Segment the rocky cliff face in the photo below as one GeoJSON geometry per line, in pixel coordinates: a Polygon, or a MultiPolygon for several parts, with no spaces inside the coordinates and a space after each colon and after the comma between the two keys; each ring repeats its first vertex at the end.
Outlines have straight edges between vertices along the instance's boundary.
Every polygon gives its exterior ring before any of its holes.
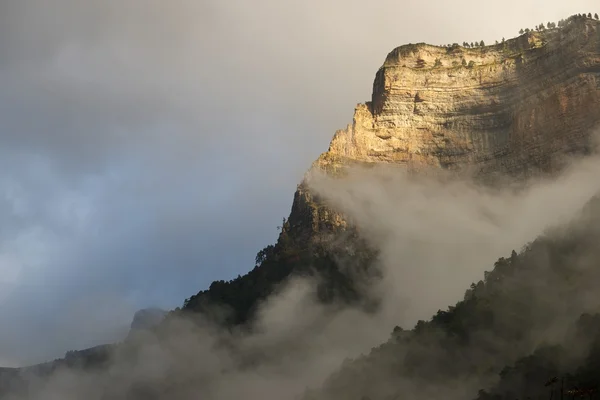
{"type": "MultiPolygon", "coordinates": [[[[352,123],[335,133],[328,150],[314,162],[312,169],[336,175],[352,164],[391,163],[404,166],[410,172],[449,170],[466,171],[484,179],[505,174],[523,178],[533,174],[558,172],[563,166],[564,156],[573,153],[588,153],[592,147],[592,135],[600,120],[600,21],[575,17],[563,28],[529,33],[496,45],[477,48],[443,47],[420,44],[400,46],[390,53],[374,79],[372,99],[356,107],[352,123]]],[[[252,271],[231,281],[215,281],[209,288],[187,299],[179,312],[208,314],[212,306],[218,305],[217,311],[230,325],[242,325],[251,320],[258,304],[272,294],[279,284],[293,274],[309,274],[317,269],[324,279],[317,292],[322,301],[341,298],[361,304],[360,288],[342,270],[328,239],[346,230],[340,253],[352,245],[357,250],[351,257],[354,264],[367,270],[357,281],[365,282],[364,276],[371,278],[368,262],[375,258],[346,220],[316,195],[305,181],[298,186],[289,218],[284,224],[277,245],[264,248],[252,271]]],[[[57,366],[98,367],[106,364],[114,349],[110,346],[68,353],[64,359],[30,368],[0,370],[0,395],[14,388],[26,390],[30,374],[48,376],[57,366]]],[[[472,311],[462,311],[467,319],[472,311]]]]}
{"type": "MultiPolygon", "coordinates": [[[[600,120],[600,23],[596,20],[580,18],[571,20],[565,27],[530,33],[492,46],[469,48],[459,46],[443,47],[424,44],[410,44],[399,47],[390,52],[375,77],[371,101],[357,105],[352,123],[335,133],[328,150],[312,166],[332,174],[350,163],[393,163],[403,165],[410,171],[417,172],[429,168],[438,169],[467,170],[482,178],[506,174],[523,178],[538,173],[555,173],[562,168],[565,154],[589,152],[592,146],[591,137],[600,120]]],[[[289,222],[298,226],[304,221],[304,227],[316,232],[321,227],[332,225],[344,227],[343,218],[329,209],[318,205],[305,182],[298,187],[289,222]]]]}

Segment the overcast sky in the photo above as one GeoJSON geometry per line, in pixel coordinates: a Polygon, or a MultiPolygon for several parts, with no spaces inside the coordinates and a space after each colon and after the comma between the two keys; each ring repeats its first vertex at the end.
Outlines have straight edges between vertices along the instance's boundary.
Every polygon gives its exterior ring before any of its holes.
{"type": "Polygon", "coordinates": [[[66,351],[116,339],[130,323],[134,310],[150,306],[174,308],[215,279],[230,279],[252,268],[256,252],[276,240],[277,226],[289,212],[294,189],[311,162],[326,149],[334,131],[350,122],[355,104],[369,99],[375,72],[393,47],[410,42],[444,43],[510,38],[520,29],[576,13],[600,11],[593,0],[547,1],[515,0],[488,3],[477,0],[434,1],[276,0],[0,0],[0,327],[0,365],[19,365],[61,356],[66,351]]]}

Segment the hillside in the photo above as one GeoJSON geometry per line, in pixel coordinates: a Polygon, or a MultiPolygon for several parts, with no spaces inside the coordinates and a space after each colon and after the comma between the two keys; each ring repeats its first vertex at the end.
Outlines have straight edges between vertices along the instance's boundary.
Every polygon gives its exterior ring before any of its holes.
{"type": "MultiPolygon", "coordinates": [[[[403,166],[412,173],[441,170],[472,174],[478,179],[488,183],[508,174],[514,180],[541,174],[555,174],[563,170],[566,156],[589,154],[593,146],[592,135],[600,121],[600,22],[594,19],[573,17],[561,28],[530,32],[496,45],[477,48],[457,46],[445,47],[417,44],[401,46],[390,52],[375,77],[371,102],[357,105],[352,123],[335,134],[328,149],[311,167],[335,177],[350,166],[388,163],[403,166]]],[[[284,221],[278,243],[262,250],[257,257],[257,267],[248,274],[230,282],[214,282],[209,289],[187,299],[183,309],[198,310],[204,302],[217,302],[233,310],[233,322],[245,322],[259,299],[267,298],[277,284],[293,273],[305,274],[320,270],[337,279],[325,279],[331,287],[321,293],[341,292],[350,299],[356,289],[351,282],[338,276],[339,269],[329,254],[333,237],[341,233],[360,242],[353,225],[310,189],[305,179],[295,193],[290,216],[284,221]]],[[[368,245],[361,242],[360,247],[368,251],[368,245]]]]}
{"type": "MultiPolygon", "coordinates": [[[[379,243],[362,234],[360,227],[311,187],[311,177],[316,171],[342,179],[352,166],[396,165],[416,177],[444,171],[458,177],[471,176],[479,185],[498,186],[506,179],[513,182],[540,175],[553,176],[563,171],[571,157],[591,154],[594,149],[593,135],[600,122],[600,22],[591,18],[571,17],[559,28],[536,30],[491,46],[472,47],[413,44],[398,47],[389,53],[375,77],[371,100],[356,107],[352,124],[335,133],[328,150],[316,160],[295,193],[289,217],[283,221],[278,241],[258,252],[253,270],[231,281],[218,281],[184,301],[182,307],[141,324],[145,328],[130,335],[123,343],[68,353],[65,358],[30,368],[0,370],[0,394],[13,392],[36,399],[47,390],[48,377],[77,376],[67,384],[52,382],[52,390],[70,391],[80,398],[193,398],[198,390],[215,399],[231,391],[220,381],[263,365],[276,365],[281,359],[302,358],[309,333],[258,344],[252,341],[264,332],[256,317],[296,277],[313,278],[315,302],[325,307],[325,317],[314,323],[320,329],[336,311],[351,309],[367,314],[377,314],[380,298],[369,288],[386,278],[378,267],[379,243]]],[[[568,376],[572,385],[587,386],[597,383],[589,372],[597,350],[592,338],[596,331],[596,314],[600,305],[593,294],[597,273],[600,208],[596,199],[569,227],[559,227],[534,241],[522,251],[498,260],[484,279],[468,288],[464,300],[410,330],[397,327],[388,341],[366,355],[344,363],[340,370],[304,394],[306,399],[474,398],[481,388],[480,397],[525,393],[538,394],[539,381],[552,374],[568,376]],[[582,343],[570,357],[573,337],[582,343]]],[[[279,395],[284,399],[296,394],[291,390],[279,395]]]]}
{"type": "Polygon", "coordinates": [[[597,364],[600,302],[596,287],[600,274],[600,254],[597,244],[600,239],[600,199],[594,198],[571,224],[554,228],[528,245],[518,255],[515,251],[508,257],[499,259],[481,281],[472,284],[461,301],[437,313],[431,320],[418,322],[414,329],[408,330],[396,327],[387,342],[371,350],[369,354],[347,363],[327,381],[321,390],[307,393],[306,399],[361,399],[474,398],[480,389],[479,398],[535,398],[550,393],[546,383],[556,376],[566,379],[566,390],[596,388],[600,381],[594,369],[597,364]]]}

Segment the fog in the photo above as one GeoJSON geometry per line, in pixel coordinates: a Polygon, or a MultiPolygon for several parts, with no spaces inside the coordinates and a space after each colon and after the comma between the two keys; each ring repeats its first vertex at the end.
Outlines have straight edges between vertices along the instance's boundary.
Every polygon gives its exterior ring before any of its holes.
{"type": "MultiPolygon", "coordinates": [[[[332,179],[315,171],[308,176],[309,187],[331,205],[342,211],[368,241],[380,250],[378,265],[383,273],[383,280],[368,289],[383,300],[378,312],[369,314],[352,307],[339,308],[339,304],[325,306],[315,300],[316,278],[295,278],[288,281],[280,292],[262,304],[252,333],[222,330],[206,321],[193,323],[185,318],[173,317],[158,337],[142,332],[128,340],[133,352],[121,349],[111,363],[107,373],[85,373],[75,370],[60,370],[41,386],[40,399],[120,398],[128,391],[144,398],[211,399],[245,398],[250,400],[267,398],[296,399],[308,388],[317,388],[348,359],[365,354],[388,339],[395,325],[411,329],[418,319],[429,319],[435,312],[461,300],[470,283],[483,279],[483,271],[492,269],[497,258],[509,255],[551,228],[557,229],[572,221],[599,190],[600,156],[594,155],[581,159],[571,159],[563,173],[553,178],[533,178],[516,186],[489,188],[457,176],[416,177],[408,175],[400,168],[387,166],[365,169],[353,167],[344,179],[332,179]]],[[[551,301],[557,305],[556,317],[562,324],[568,315],[557,306],[564,301],[532,283],[531,303],[551,301]]],[[[577,312],[591,311],[600,306],[600,298],[583,289],[577,312]]],[[[528,332],[538,342],[559,338],[563,331],[528,332]]],[[[470,351],[483,360],[487,354],[476,344],[500,339],[490,336],[477,338],[470,351]]],[[[471,379],[460,383],[467,393],[482,382],[471,379]]],[[[581,253],[581,268],[590,268],[596,264],[581,253]]],[[[379,371],[384,377],[390,371],[379,371]]],[[[412,387],[409,379],[403,385],[412,387]]]]}
{"type": "MultiPolygon", "coordinates": [[[[228,279],[251,269],[255,252],[276,239],[276,226],[289,211],[293,190],[312,160],[325,149],[335,130],[349,123],[355,103],[369,99],[373,75],[391,49],[407,42],[444,43],[509,38],[521,28],[595,9],[592,1],[553,2],[513,1],[485,4],[470,0],[432,3],[379,1],[372,5],[357,1],[252,2],[184,1],[150,1],[0,0],[0,199],[2,203],[0,241],[0,366],[25,365],[61,356],[65,351],[122,339],[135,310],[152,304],[171,309],[215,279],[228,279]]],[[[387,335],[392,323],[411,323],[458,294],[461,283],[477,276],[475,264],[462,267],[466,271],[438,294],[440,305],[410,307],[417,300],[403,300],[402,314],[351,332],[357,336],[338,341],[339,352],[329,353],[327,367],[387,335]]],[[[482,223],[457,230],[467,235],[480,229],[492,239],[500,230],[482,223]]],[[[490,245],[488,263],[505,248],[521,246],[513,237],[502,245],[490,245]]],[[[365,229],[382,238],[392,228],[366,225],[365,229]]],[[[448,244],[444,247],[455,266],[463,257],[448,244]]],[[[392,208],[394,192],[380,199],[382,208],[392,208]]],[[[361,213],[349,202],[348,212],[360,221],[361,213]]],[[[393,250],[385,250],[389,239],[381,238],[385,255],[393,259],[393,250]]],[[[522,221],[526,233],[542,227],[522,221]]],[[[453,221],[449,215],[442,222],[447,229],[453,221]]],[[[440,255],[426,255],[431,264],[440,255]]],[[[415,227],[409,234],[426,235],[415,227]]],[[[518,229],[518,221],[503,227],[518,229]]]]}
{"type": "Polygon", "coordinates": [[[437,311],[457,302],[471,283],[482,279],[484,270],[490,270],[495,260],[509,255],[513,249],[518,251],[550,227],[564,225],[600,190],[600,183],[596,178],[600,172],[600,158],[595,157],[582,159],[571,159],[565,171],[558,177],[540,177],[521,182],[515,182],[505,188],[483,186],[469,179],[453,179],[452,172],[435,176],[411,176],[400,166],[382,165],[366,169],[350,167],[348,179],[334,179],[314,169],[309,179],[309,185],[335,209],[342,211],[358,228],[367,241],[381,251],[380,257],[385,273],[382,287],[375,289],[385,291],[391,310],[386,310],[398,324],[410,328],[419,319],[426,319],[437,311]]]}

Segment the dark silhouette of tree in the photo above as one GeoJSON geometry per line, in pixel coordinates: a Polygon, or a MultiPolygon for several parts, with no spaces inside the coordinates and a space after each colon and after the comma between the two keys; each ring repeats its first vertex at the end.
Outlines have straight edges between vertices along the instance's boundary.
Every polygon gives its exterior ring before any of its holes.
{"type": "Polygon", "coordinates": [[[469,68],[473,68],[475,66],[475,62],[472,60],[470,61],[469,62],[467,67],[469,68]]]}
{"type": "Polygon", "coordinates": [[[481,40],[479,45],[482,47],[486,46],[485,45],[484,41],[482,40],[481,40]]]}
{"type": "Polygon", "coordinates": [[[525,28],[525,33],[529,33],[530,31],[530,29],[529,28],[525,28]]]}
{"type": "Polygon", "coordinates": [[[525,32],[524,29],[521,28],[519,32],[520,35],[521,33],[521,35],[525,32]]]}
{"type": "Polygon", "coordinates": [[[272,245],[268,245],[268,246],[259,251],[256,256],[255,262],[257,266],[262,264],[266,259],[267,257],[271,256],[274,250],[274,246],[272,245]]]}
{"type": "Polygon", "coordinates": [[[501,41],[502,41],[503,44],[505,42],[505,38],[503,37],[501,41]]]}
{"type": "Polygon", "coordinates": [[[595,12],[594,17],[597,21],[599,18],[598,14],[596,13],[595,12]]]}
{"type": "Polygon", "coordinates": [[[476,46],[472,41],[470,45],[472,46],[470,47],[475,47],[476,46]]]}
{"type": "Polygon", "coordinates": [[[592,14],[590,13],[588,13],[587,16],[588,18],[592,18],[592,14]]]}
{"type": "Polygon", "coordinates": [[[437,67],[442,66],[441,60],[438,58],[435,59],[434,67],[437,67]]]}
{"type": "Polygon", "coordinates": [[[462,58],[461,62],[462,66],[467,66],[467,63],[465,58],[462,58]]]}

